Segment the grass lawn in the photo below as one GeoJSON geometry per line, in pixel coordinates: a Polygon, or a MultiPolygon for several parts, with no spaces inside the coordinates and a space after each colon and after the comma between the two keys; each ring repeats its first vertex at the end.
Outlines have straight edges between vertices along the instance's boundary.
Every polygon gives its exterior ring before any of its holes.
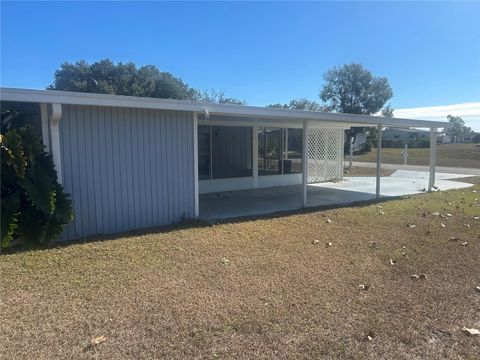
{"type": "Polygon", "coordinates": [[[157,233],[129,236],[44,250],[2,255],[0,259],[1,299],[0,324],[0,359],[125,359],[155,358],[236,359],[308,358],[373,359],[422,359],[426,358],[479,359],[480,336],[469,336],[462,332],[462,327],[480,329],[480,293],[474,289],[480,285],[480,221],[473,218],[480,215],[480,184],[468,189],[428,194],[381,203],[382,209],[373,204],[355,207],[204,226],[200,224],[174,228],[157,233]],[[103,344],[91,345],[92,337],[105,336],[103,344]],[[426,280],[413,280],[412,274],[426,274],[426,280]],[[366,285],[369,290],[361,290],[358,285],[366,285]]]}
{"type": "MultiPolygon", "coordinates": [[[[457,167],[480,168],[480,144],[443,144],[437,146],[437,166],[457,167]]],[[[429,165],[429,149],[412,148],[408,150],[409,155],[408,160],[409,165],[429,165]]],[[[400,155],[403,149],[393,148],[382,148],[382,163],[393,164],[403,164],[403,157],[400,155]]],[[[354,156],[354,161],[376,162],[376,149],[372,149],[372,151],[362,155],[354,156]]]]}

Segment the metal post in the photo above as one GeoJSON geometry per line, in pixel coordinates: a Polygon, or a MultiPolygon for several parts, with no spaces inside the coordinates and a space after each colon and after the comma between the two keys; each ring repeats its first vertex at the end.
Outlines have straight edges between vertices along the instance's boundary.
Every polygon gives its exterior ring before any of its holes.
{"type": "Polygon", "coordinates": [[[308,171],[308,122],[304,120],[303,127],[303,133],[302,164],[302,203],[304,208],[308,207],[307,206],[307,193],[308,171]]]}
{"type": "Polygon", "coordinates": [[[380,188],[381,168],[381,158],[382,138],[382,125],[378,125],[377,129],[378,129],[377,142],[377,146],[376,167],[376,199],[380,198],[380,188]]]}
{"type": "Polygon", "coordinates": [[[353,157],[353,150],[354,136],[350,137],[350,141],[349,154],[349,169],[353,168],[352,167],[353,157]]]}
{"type": "Polygon", "coordinates": [[[405,144],[404,147],[404,151],[403,155],[404,159],[404,165],[407,165],[408,159],[408,144],[405,144]]]}
{"type": "Polygon", "coordinates": [[[252,166],[253,184],[253,188],[258,188],[258,127],[253,125],[252,130],[252,166]]]}
{"type": "Polygon", "coordinates": [[[429,163],[430,167],[429,172],[429,176],[428,191],[430,192],[434,186],[435,182],[435,177],[436,155],[436,128],[431,128],[430,131],[430,158],[429,163]]]}

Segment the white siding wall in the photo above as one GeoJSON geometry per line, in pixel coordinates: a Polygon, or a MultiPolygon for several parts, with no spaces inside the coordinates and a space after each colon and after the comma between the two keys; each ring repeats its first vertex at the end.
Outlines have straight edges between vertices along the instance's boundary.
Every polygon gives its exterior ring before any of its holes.
{"type": "Polygon", "coordinates": [[[143,228],[178,222],[183,218],[193,217],[195,207],[194,190],[193,127],[193,113],[187,112],[89,106],[63,105],[63,113],[61,123],[61,141],[63,185],[66,192],[71,194],[75,212],[75,220],[66,229],[62,240],[70,240],[98,234],[116,233],[138,228],[143,228]]]}

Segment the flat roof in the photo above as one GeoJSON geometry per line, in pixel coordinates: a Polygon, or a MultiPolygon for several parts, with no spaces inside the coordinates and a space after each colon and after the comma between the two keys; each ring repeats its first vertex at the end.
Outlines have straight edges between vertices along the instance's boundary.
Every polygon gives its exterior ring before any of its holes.
{"type": "Polygon", "coordinates": [[[381,125],[389,127],[448,128],[452,125],[448,122],[444,122],[362,115],[287,109],[251,106],[227,104],[222,104],[181,100],[104,94],[60,91],[52,90],[41,90],[0,87],[0,100],[5,101],[42,103],[58,103],[63,104],[120,107],[155,109],[185,111],[228,116],[249,117],[261,119],[274,119],[296,121],[328,122],[353,126],[370,126],[381,125]]]}

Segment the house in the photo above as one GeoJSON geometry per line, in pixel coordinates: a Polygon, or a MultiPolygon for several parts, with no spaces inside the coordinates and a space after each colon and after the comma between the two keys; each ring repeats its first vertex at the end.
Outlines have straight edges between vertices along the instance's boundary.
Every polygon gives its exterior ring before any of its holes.
{"type": "Polygon", "coordinates": [[[428,140],[430,135],[428,131],[416,129],[400,129],[390,128],[383,131],[383,135],[382,136],[384,141],[394,140],[394,141],[398,140],[407,143],[412,140],[423,139],[428,140]]]}
{"type": "MultiPolygon", "coordinates": [[[[202,194],[220,194],[221,192],[296,185],[302,189],[298,194],[299,206],[307,206],[308,184],[342,180],[344,131],[352,126],[393,127],[424,127],[430,129],[431,136],[435,136],[435,129],[446,127],[447,123],[381,117],[257,107],[111,95],[23,89],[0,88],[2,102],[35,103],[39,113],[39,127],[46,149],[52,154],[59,179],[67,193],[71,194],[76,218],[65,230],[62,240],[77,239],[99,234],[115,233],[173,223],[200,216],[201,203],[202,194]]],[[[434,182],[435,146],[433,141],[430,181],[430,189],[434,182]]],[[[276,194],[269,198],[258,198],[258,202],[274,202],[276,194]]],[[[380,196],[380,174],[377,170],[377,196],[380,196]]]]}

